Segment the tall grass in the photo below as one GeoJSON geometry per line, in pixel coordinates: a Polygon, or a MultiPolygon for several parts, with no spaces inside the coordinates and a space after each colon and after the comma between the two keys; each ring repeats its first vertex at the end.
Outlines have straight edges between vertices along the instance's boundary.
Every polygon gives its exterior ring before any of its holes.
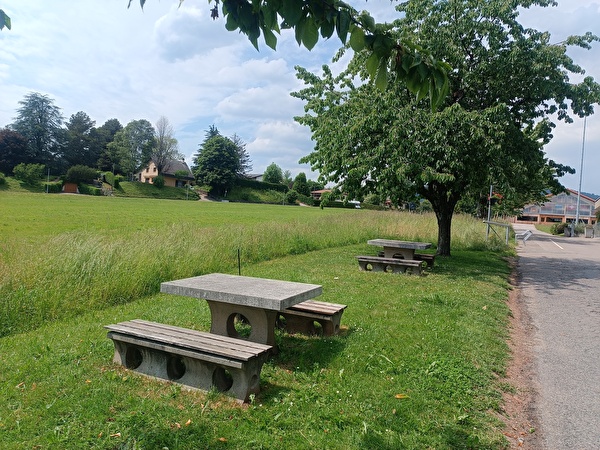
{"type": "MultiPolygon", "coordinates": [[[[203,227],[192,214],[188,220],[180,213],[176,224],[170,216],[156,215],[150,226],[142,227],[131,215],[132,231],[108,233],[81,222],[76,229],[67,214],[61,228],[59,217],[54,218],[55,231],[49,237],[32,240],[29,229],[22,239],[0,239],[0,337],[33,329],[46,322],[77,315],[90,310],[96,310],[123,303],[158,292],[160,282],[212,272],[238,273],[238,250],[241,257],[241,266],[288,255],[364,242],[375,237],[436,242],[437,228],[434,216],[395,212],[336,210],[315,214],[315,209],[248,205],[233,209],[227,204],[211,204],[209,211],[221,214],[219,226],[207,219],[203,227]],[[255,219],[238,219],[248,208],[264,208],[263,223],[256,223],[255,219]],[[274,213],[283,212],[284,220],[268,219],[274,213]],[[285,217],[291,208],[296,217],[285,217]]],[[[453,248],[484,245],[482,225],[467,217],[457,216],[454,221],[453,248]]],[[[120,214],[119,221],[128,222],[121,203],[103,202],[102,216],[114,216],[120,214]]],[[[133,215],[137,213],[136,203],[142,200],[126,199],[133,215]]],[[[197,208],[197,203],[181,202],[180,208],[197,208]]],[[[42,202],[48,197],[40,196],[42,202]]]]}

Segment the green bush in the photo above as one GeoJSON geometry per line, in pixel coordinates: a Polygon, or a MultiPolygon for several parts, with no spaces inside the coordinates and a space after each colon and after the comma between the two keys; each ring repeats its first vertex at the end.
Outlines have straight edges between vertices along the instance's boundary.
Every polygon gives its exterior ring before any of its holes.
{"type": "Polygon", "coordinates": [[[78,189],[80,194],[97,196],[101,196],[102,194],[102,190],[103,189],[92,186],[85,184],[81,183],[78,185],[78,189]]]}
{"type": "Polygon", "coordinates": [[[557,235],[564,234],[564,231],[567,224],[562,222],[561,223],[557,223],[553,224],[551,228],[551,232],[553,235],[557,235]]]}
{"type": "Polygon", "coordinates": [[[64,181],[61,180],[54,182],[49,182],[45,183],[45,190],[49,193],[61,193],[62,191],[63,186],[63,182],[64,181]]]}
{"type": "Polygon", "coordinates": [[[125,181],[125,178],[121,175],[116,175],[114,178],[114,182],[113,187],[115,188],[119,188],[120,182],[125,181]]]}
{"type": "Polygon", "coordinates": [[[6,184],[6,179],[4,174],[0,172],[0,186],[6,184]]]}
{"type": "Polygon", "coordinates": [[[69,168],[66,175],[66,181],[79,184],[82,183],[87,183],[89,184],[99,177],[99,173],[96,169],[83,165],[76,165],[69,168]]]}
{"type": "Polygon", "coordinates": [[[273,190],[282,192],[286,192],[288,189],[287,185],[264,182],[242,178],[237,178],[234,182],[234,187],[244,187],[253,189],[258,190],[273,190]]]}
{"type": "Polygon", "coordinates": [[[103,175],[103,181],[107,183],[114,187],[116,187],[115,184],[115,175],[111,172],[105,172],[103,175]]]}
{"type": "Polygon", "coordinates": [[[162,189],[165,185],[165,180],[163,176],[161,175],[159,175],[155,177],[153,182],[154,186],[155,186],[160,189],[161,187],[162,189]]]}
{"type": "Polygon", "coordinates": [[[286,202],[290,204],[295,204],[298,199],[298,192],[292,189],[293,190],[289,190],[286,194],[286,202]]]}
{"type": "Polygon", "coordinates": [[[309,195],[303,195],[299,193],[298,196],[298,201],[303,204],[311,206],[313,206],[315,205],[315,201],[313,197],[309,195]]]}
{"type": "Polygon", "coordinates": [[[45,167],[43,164],[28,164],[20,163],[13,169],[14,177],[18,180],[30,185],[38,185],[43,175],[45,167]]]}

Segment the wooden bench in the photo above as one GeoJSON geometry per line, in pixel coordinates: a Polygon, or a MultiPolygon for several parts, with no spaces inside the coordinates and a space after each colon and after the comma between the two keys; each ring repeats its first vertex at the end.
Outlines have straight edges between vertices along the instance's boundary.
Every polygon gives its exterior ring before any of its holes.
{"type": "Polygon", "coordinates": [[[416,273],[422,276],[423,272],[423,261],[403,259],[393,258],[388,258],[376,256],[356,256],[361,270],[378,272],[407,273],[416,273]]]}
{"type": "Polygon", "coordinates": [[[420,261],[424,261],[426,264],[428,268],[433,268],[436,254],[415,253],[414,255],[414,259],[420,261]]]}
{"type": "Polygon", "coordinates": [[[530,230],[526,230],[526,231],[518,233],[515,233],[515,245],[518,241],[518,239],[522,239],[523,243],[525,244],[528,239],[533,235],[533,232],[530,230]]]}
{"type": "Polygon", "coordinates": [[[279,321],[288,333],[317,334],[317,329],[314,322],[320,324],[323,336],[330,336],[338,334],[342,315],[347,305],[309,300],[290,307],[279,313],[280,317],[284,319],[279,321]]]}
{"type": "Polygon", "coordinates": [[[109,330],[107,337],[113,340],[115,348],[113,361],[141,374],[178,383],[188,387],[207,391],[214,388],[243,402],[248,401],[250,394],[257,394],[260,389],[260,371],[271,350],[270,346],[239,339],[141,320],[133,320],[105,326],[109,330]]]}
{"type": "MultiPolygon", "coordinates": [[[[435,258],[435,254],[414,253],[414,260],[420,261],[424,261],[426,264],[428,268],[433,268],[435,258]]],[[[399,253],[393,254],[393,258],[403,259],[403,256],[399,253]]],[[[384,253],[385,252],[381,251],[377,253],[379,257],[384,257],[384,253]]]]}

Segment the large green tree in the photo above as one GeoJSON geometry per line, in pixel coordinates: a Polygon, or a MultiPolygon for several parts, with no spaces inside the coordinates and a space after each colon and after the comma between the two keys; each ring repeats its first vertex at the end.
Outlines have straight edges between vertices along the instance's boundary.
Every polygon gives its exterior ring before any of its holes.
{"type": "Polygon", "coordinates": [[[115,171],[119,161],[117,155],[108,146],[114,139],[117,132],[123,129],[123,127],[116,117],[108,120],[100,127],[93,130],[92,135],[93,138],[92,145],[100,155],[97,163],[98,169],[106,171],[115,171]]]}
{"type": "Polygon", "coordinates": [[[229,190],[240,171],[240,162],[238,148],[232,139],[222,136],[216,127],[211,126],[207,132],[205,138],[198,151],[194,156],[193,160],[192,171],[197,179],[198,184],[210,186],[215,194],[219,195],[223,195],[229,190]]]}
{"type": "Polygon", "coordinates": [[[284,178],[282,169],[276,163],[272,162],[265,170],[262,178],[264,182],[276,184],[284,184],[284,178]]]}
{"type": "Polygon", "coordinates": [[[570,169],[556,164],[545,157],[543,146],[552,138],[553,118],[569,121],[573,112],[579,115],[591,114],[600,94],[599,86],[589,77],[578,83],[569,82],[569,74],[580,74],[584,71],[566,54],[570,45],[586,48],[598,38],[590,34],[571,37],[559,44],[551,44],[549,34],[525,28],[518,23],[518,8],[554,4],[548,0],[535,0],[475,2],[471,0],[419,0],[401,3],[397,8],[404,16],[395,23],[396,30],[450,64],[453,69],[449,74],[450,93],[434,112],[425,102],[416,100],[399,80],[384,91],[374,89],[370,84],[354,84],[357,75],[367,78],[368,74],[364,69],[368,51],[356,54],[346,73],[336,78],[326,66],[321,78],[299,67],[298,76],[309,86],[293,95],[306,101],[304,116],[296,118],[299,122],[310,127],[316,144],[314,151],[303,159],[320,172],[323,180],[337,183],[342,190],[355,197],[372,192],[407,201],[416,196],[431,201],[438,222],[438,254],[450,256],[452,216],[458,201],[465,196],[474,196],[486,192],[491,184],[496,185],[508,196],[536,199],[544,188],[561,189],[557,178],[570,169]]]}
{"type": "Polygon", "coordinates": [[[62,127],[63,117],[59,109],[51,98],[46,95],[35,92],[30,92],[18,103],[21,105],[17,111],[17,117],[9,127],[26,138],[28,143],[28,158],[30,162],[47,165],[55,169],[58,164],[58,159],[65,141],[65,133],[62,127]]]}
{"type": "Polygon", "coordinates": [[[119,162],[119,170],[130,177],[143,165],[148,163],[151,158],[152,152],[155,147],[155,132],[151,123],[144,119],[131,121],[121,130],[116,133],[112,142],[108,144],[108,150],[119,162]]]}
{"type": "Polygon", "coordinates": [[[66,122],[67,135],[67,141],[63,153],[63,157],[68,168],[77,165],[81,165],[93,167],[95,166],[100,155],[97,151],[97,147],[93,146],[93,133],[95,122],[84,111],[80,111],[70,116],[72,117],[66,122]]]}

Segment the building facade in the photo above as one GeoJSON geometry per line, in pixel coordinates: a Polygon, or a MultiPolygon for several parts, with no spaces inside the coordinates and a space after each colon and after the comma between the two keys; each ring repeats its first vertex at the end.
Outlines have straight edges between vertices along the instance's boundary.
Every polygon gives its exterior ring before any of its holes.
{"type": "MultiPolygon", "coordinates": [[[[547,201],[542,204],[531,204],[525,206],[521,215],[517,218],[517,222],[538,223],[551,223],[562,222],[566,223],[575,222],[577,215],[578,192],[567,188],[567,193],[561,193],[557,195],[548,194],[547,201]]],[[[592,225],[596,223],[596,212],[600,206],[600,196],[584,193],[579,196],[579,221],[588,224],[592,225]]]]}

